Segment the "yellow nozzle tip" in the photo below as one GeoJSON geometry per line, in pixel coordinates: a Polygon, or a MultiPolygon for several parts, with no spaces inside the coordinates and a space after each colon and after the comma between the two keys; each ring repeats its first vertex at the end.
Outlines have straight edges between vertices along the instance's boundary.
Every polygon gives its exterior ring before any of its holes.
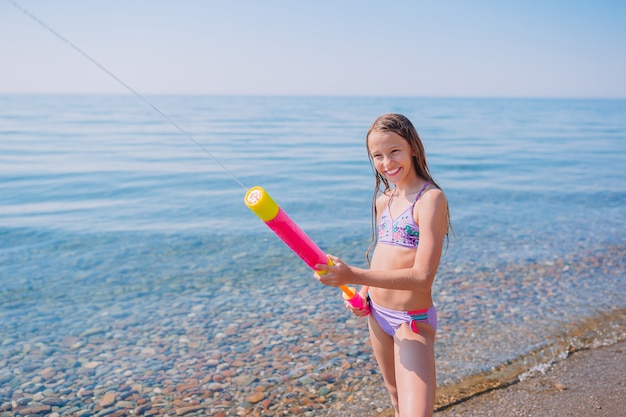
{"type": "Polygon", "coordinates": [[[260,218],[265,222],[272,220],[277,216],[280,209],[278,205],[262,187],[257,186],[248,190],[244,200],[247,207],[251,210],[260,218]]]}
{"type": "Polygon", "coordinates": [[[251,189],[246,195],[246,204],[253,205],[255,204],[261,199],[262,195],[262,190],[258,189],[251,189]]]}

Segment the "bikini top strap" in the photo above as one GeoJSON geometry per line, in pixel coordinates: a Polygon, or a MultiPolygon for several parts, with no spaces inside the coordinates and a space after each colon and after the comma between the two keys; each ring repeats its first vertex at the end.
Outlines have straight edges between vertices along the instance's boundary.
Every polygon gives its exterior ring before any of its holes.
{"type": "Polygon", "coordinates": [[[418,193],[413,204],[415,204],[415,202],[417,202],[428,186],[431,184],[430,181],[427,181],[423,186],[419,192],[418,193]]]}
{"type": "Polygon", "coordinates": [[[387,204],[387,210],[389,210],[389,213],[391,217],[390,210],[390,206],[393,199],[395,195],[396,191],[395,189],[394,189],[390,196],[388,201],[387,204]]]}

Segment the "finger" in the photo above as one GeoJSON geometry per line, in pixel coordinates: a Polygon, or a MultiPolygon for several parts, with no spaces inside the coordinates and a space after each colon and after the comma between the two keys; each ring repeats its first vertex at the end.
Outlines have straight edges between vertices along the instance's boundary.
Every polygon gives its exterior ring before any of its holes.
{"type": "Polygon", "coordinates": [[[331,267],[330,265],[326,264],[317,264],[316,263],[315,268],[317,271],[322,271],[327,272],[331,267]]]}
{"type": "Polygon", "coordinates": [[[319,276],[318,281],[322,284],[328,286],[337,286],[333,284],[335,283],[334,282],[331,277],[327,274],[320,274],[322,275],[317,275],[319,276]]]}
{"type": "Polygon", "coordinates": [[[327,254],[327,257],[335,264],[340,263],[341,261],[341,259],[333,255],[329,254],[327,254]]]}

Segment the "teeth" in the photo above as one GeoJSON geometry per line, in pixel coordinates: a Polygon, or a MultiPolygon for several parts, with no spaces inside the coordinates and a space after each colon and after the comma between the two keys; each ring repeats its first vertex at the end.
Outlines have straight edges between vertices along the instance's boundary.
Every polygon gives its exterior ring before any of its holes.
{"type": "Polygon", "coordinates": [[[392,171],[387,171],[387,174],[390,175],[394,175],[399,172],[400,168],[398,168],[392,171]]]}

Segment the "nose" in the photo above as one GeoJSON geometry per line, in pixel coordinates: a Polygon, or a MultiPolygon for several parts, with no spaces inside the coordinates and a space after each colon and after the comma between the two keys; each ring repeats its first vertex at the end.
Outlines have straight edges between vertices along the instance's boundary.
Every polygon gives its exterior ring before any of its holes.
{"type": "Polygon", "coordinates": [[[386,167],[392,162],[392,160],[389,156],[385,155],[382,159],[382,164],[385,168],[386,167]]]}

